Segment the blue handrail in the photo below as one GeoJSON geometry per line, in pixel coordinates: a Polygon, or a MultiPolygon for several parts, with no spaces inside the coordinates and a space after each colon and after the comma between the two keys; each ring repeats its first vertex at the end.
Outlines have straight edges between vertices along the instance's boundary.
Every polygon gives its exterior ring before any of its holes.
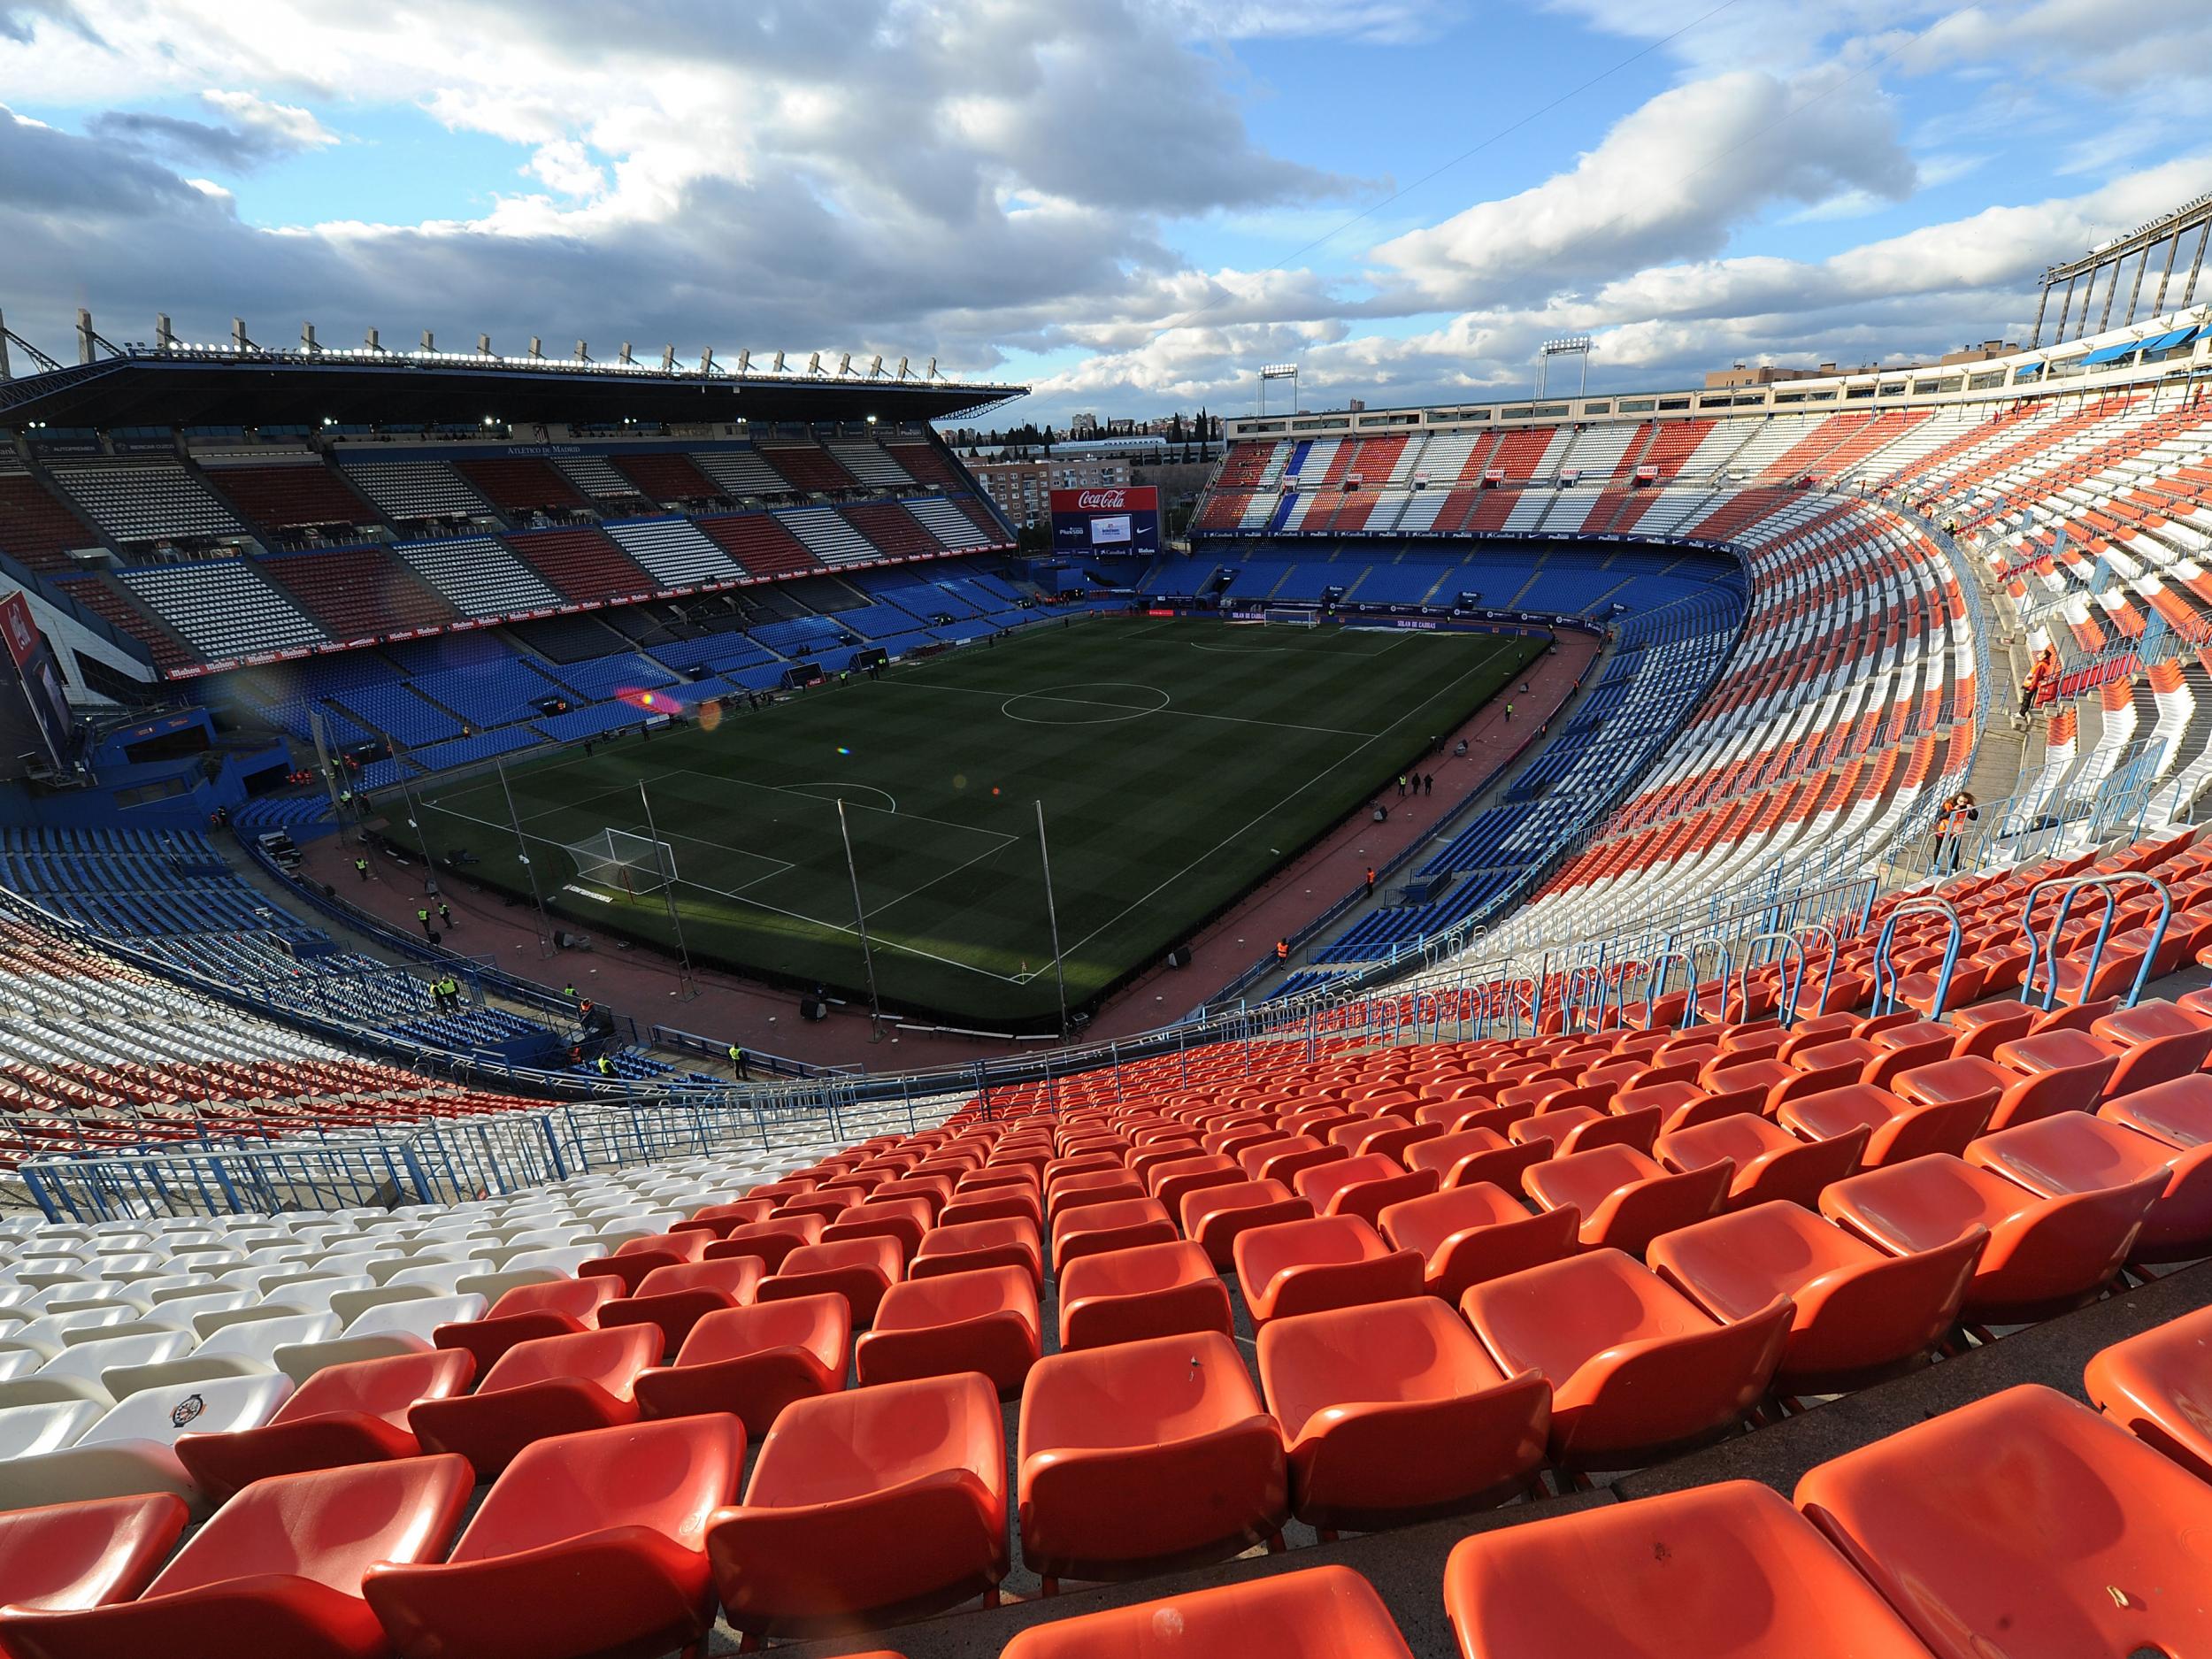
{"type": "Polygon", "coordinates": [[[1874,960],[1876,991],[1870,1010],[1876,1018],[1894,1010],[1898,1004],[1899,977],[1890,957],[1897,923],[1906,915],[1932,912],[1944,914],[1950,925],[1931,1010],[1932,1016],[1939,1016],[1946,1008],[1956,960],[1963,941],[1963,926],[1955,906],[1947,899],[1931,894],[1907,898],[1887,914],[1878,939],[1874,960]]]}

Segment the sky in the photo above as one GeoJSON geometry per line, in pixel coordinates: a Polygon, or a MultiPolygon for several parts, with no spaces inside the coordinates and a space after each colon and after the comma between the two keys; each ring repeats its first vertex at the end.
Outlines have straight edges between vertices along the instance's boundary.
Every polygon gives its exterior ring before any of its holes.
{"type": "Polygon", "coordinates": [[[1729,363],[1903,363],[1986,339],[2026,340],[2039,271],[2212,188],[2212,4],[2168,0],[0,0],[0,308],[12,329],[66,360],[80,304],[111,340],[147,340],[161,311],[187,339],[225,339],[234,315],[264,344],[290,344],[311,319],[323,343],[472,343],[658,355],[875,352],[1033,389],[1019,417],[1250,411],[1261,364],[1297,363],[1308,407],[1526,395],[1542,340],[1589,334],[1592,389],[1678,387],[1729,363]]]}

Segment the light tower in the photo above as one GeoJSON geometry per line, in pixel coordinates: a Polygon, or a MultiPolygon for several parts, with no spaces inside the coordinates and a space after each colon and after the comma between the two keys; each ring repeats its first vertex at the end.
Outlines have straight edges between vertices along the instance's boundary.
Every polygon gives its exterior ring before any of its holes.
{"type": "Polygon", "coordinates": [[[1258,372],[1258,397],[1257,414],[1263,417],[1266,412],[1265,396],[1268,383],[1274,380],[1286,380],[1291,382],[1292,412],[1294,416],[1298,409],[1298,366],[1294,364],[1278,364],[1261,366],[1258,372]]]}
{"type": "Polygon", "coordinates": [[[1594,342],[1588,336],[1574,336],[1544,342],[1540,348],[1538,377],[1535,395],[1540,400],[1547,395],[1548,362],[1555,357],[1571,355],[1578,357],[1581,364],[1577,396],[1581,397],[1586,389],[1587,361],[1594,342]]]}

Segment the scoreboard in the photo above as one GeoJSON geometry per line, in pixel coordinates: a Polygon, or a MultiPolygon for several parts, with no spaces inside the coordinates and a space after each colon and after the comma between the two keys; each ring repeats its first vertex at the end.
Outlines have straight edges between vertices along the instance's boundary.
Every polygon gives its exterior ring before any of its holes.
{"type": "Polygon", "coordinates": [[[1050,495],[1054,551],[1062,554],[1156,555],[1161,549],[1158,490],[1151,486],[1051,490],[1050,495]]]}

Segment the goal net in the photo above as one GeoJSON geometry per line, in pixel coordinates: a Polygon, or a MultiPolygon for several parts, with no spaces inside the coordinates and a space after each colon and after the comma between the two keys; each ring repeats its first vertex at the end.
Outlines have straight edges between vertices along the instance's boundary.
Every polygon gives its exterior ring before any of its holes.
{"type": "Polygon", "coordinates": [[[1312,609],[1295,608],[1267,607],[1262,612],[1264,624],[1310,626],[1318,626],[1319,614],[1312,609]]]}
{"type": "Polygon", "coordinates": [[[594,838],[567,847],[582,880],[615,888],[632,895],[657,892],[678,879],[672,849],[667,842],[638,833],[609,828],[594,838]]]}

